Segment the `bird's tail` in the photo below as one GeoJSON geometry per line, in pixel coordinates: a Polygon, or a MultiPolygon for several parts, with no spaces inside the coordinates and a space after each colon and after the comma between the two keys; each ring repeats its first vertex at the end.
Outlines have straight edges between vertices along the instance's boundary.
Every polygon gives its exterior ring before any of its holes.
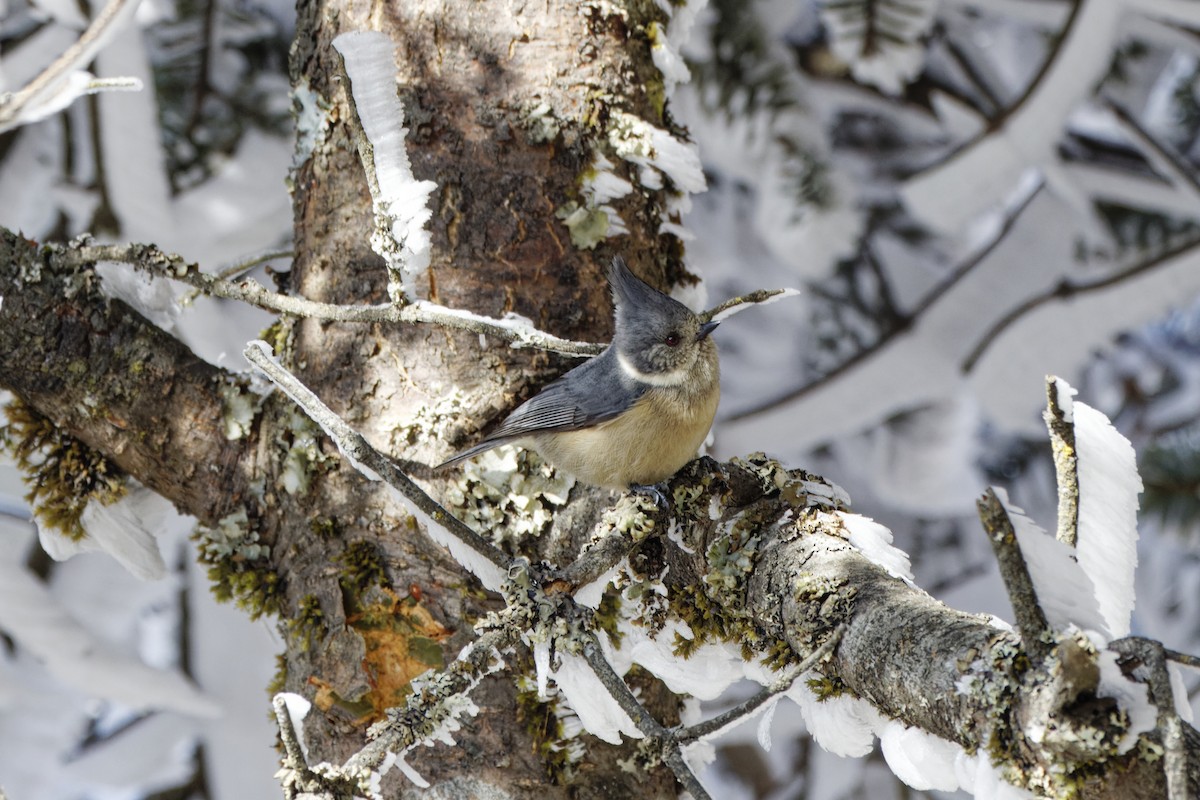
{"type": "Polygon", "coordinates": [[[455,455],[433,468],[436,472],[448,467],[453,466],[471,458],[481,453],[499,446],[510,441],[506,439],[497,439],[495,440],[485,440],[455,455]]]}

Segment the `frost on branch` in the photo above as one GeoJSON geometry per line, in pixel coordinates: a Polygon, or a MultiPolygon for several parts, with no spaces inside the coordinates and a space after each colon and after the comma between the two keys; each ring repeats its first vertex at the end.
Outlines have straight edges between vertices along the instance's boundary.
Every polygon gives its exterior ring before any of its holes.
{"type": "MultiPolygon", "coordinates": [[[[697,800],[709,796],[683,755],[687,745],[697,757],[714,734],[776,706],[785,695],[795,701],[817,744],[834,752],[861,756],[883,736],[889,762],[905,782],[924,789],[961,787],[989,797],[1058,796],[1100,769],[1136,768],[1175,703],[1165,668],[1160,669],[1166,694],[1152,699],[1139,675],[1127,675],[1129,657],[1108,640],[1107,622],[1097,609],[1095,579],[1071,558],[1066,545],[1042,533],[996,490],[989,494],[983,519],[1003,561],[1021,636],[940,605],[912,585],[906,557],[893,548],[886,528],[846,512],[846,496],[838,487],[799,470],[789,470],[760,454],[721,465],[697,460],[669,482],[667,509],[627,497],[599,518],[590,544],[566,569],[506,556],[450,516],[316,399],[257,344],[246,355],[321,424],[366,476],[385,481],[465,567],[501,588],[506,606],[475,626],[480,638],[446,669],[413,681],[413,695],[369,731],[374,740],[342,765],[295,763],[282,778],[290,788],[313,787],[330,796],[347,785],[363,796],[380,796],[382,775],[393,766],[420,785],[419,745],[452,744],[477,706],[469,694],[484,676],[502,668],[510,648],[527,647],[534,668],[517,682],[535,688],[563,724],[550,749],[579,763],[582,732],[656,756],[697,800]],[[665,728],[624,680],[635,662],[674,692],[708,698],[743,677],[766,688],[730,712],[682,727],[665,728]]],[[[772,712],[760,716],[759,741],[768,746],[772,712]]],[[[1078,425],[1078,403],[1068,417],[1078,425]]]]}
{"type": "Polygon", "coordinates": [[[346,73],[351,83],[352,101],[363,132],[359,148],[374,204],[376,230],[371,239],[372,248],[385,260],[389,274],[389,294],[393,302],[416,299],[417,278],[428,268],[430,256],[430,234],[424,227],[432,215],[426,203],[436,184],[430,181],[416,181],[405,148],[406,130],[403,108],[396,94],[394,44],[388,36],[377,32],[359,31],[340,35],[332,42],[343,58],[346,73]]]}
{"type": "Polygon", "coordinates": [[[821,18],[829,34],[833,53],[848,64],[855,79],[875,86],[889,94],[899,95],[910,81],[918,75],[924,65],[925,49],[922,39],[930,31],[936,4],[930,0],[826,0],[822,5],[821,18]]]}
{"type": "Polygon", "coordinates": [[[141,91],[141,81],[135,78],[98,78],[85,69],[95,57],[131,20],[139,4],[136,0],[109,0],[79,39],[44,70],[19,91],[12,93],[0,93],[0,133],[43,119],[64,109],[81,96],[106,91],[141,91]]]}

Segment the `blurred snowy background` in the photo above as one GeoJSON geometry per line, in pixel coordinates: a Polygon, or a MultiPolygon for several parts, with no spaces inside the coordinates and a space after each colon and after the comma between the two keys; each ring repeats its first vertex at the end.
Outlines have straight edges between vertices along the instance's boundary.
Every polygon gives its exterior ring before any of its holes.
{"type": "MultiPolygon", "coordinates": [[[[762,450],[843,484],[860,512],[888,525],[911,556],[919,584],[958,609],[1011,616],[975,511],[973,498],[998,483],[1043,526],[1053,528],[1054,475],[1041,417],[1044,374],[1061,374],[1135,443],[1146,482],[1134,630],[1182,651],[1200,651],[1200,112],[1200,4],[1153,0],[887,0],[852,2],[712,0],[695,15],[677,14],[669,36],[677,43],[694,22],[684,51],[693,79],[674,88],[671,108],[700,146],[710,190],[691,199],[688,254],[712,301],[761,287],[802,286],[803,296],[740,315],[719,331],[725,386],[715,449],[721,457],[762,450]]],[[[9,461],[0,466],[0,784],[12,799],[277,798],[267,687],[281,645],[271,625],[214,603],[188,541],[189,523],[160,508],[154,529],[162,559],[135,576],[105,553],[48,556],[26,507],[19,475],[9,461]]],[[[36,239],[65,239],[87,230],[104,239],[153,242],[213,270],[252,255],[289,246],[292,112],[285,69],[294,9],[276,0],[143,0],[90,68],[98,77],[138,77],[145,90],[84,96],[62,111],[0,135],[0,224],[36,239]]],[[[765,753],[752,723],[729,735],[705,778],[722,797],[835,799],[943,795],[905,790],[876,754],[857,761],[826,754],[802,734],[799,716],[780,709],[765,753]]],[[[180,305],[181,289],[159,284],[151,294],[113,268],[106,274],[205,358],[240,368],[239,351],[269,320],[236,304],[202,299],[180,305]]],[[[63,0],[10,0],[0,7],[0,90],[19,89],[75,40],[95,12],[63,0]]]]}

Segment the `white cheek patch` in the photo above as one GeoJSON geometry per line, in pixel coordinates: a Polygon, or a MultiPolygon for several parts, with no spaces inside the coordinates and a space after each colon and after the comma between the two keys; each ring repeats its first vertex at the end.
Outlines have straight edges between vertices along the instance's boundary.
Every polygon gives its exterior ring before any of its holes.
{"type": "Polygon", "coordinates": [[[683,368],[661,373],[649,373],[641,371],[624,355],[618,351],[617,356],[618,363],[627,376],[642,383],[658,387],[672,387],[681,385],[688,379],[689,369],[683,368]]]}

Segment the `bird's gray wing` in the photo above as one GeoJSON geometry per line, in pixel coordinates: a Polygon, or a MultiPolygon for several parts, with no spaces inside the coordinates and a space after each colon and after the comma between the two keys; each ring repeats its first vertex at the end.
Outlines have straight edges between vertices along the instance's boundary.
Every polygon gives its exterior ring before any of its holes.
{"type": "Polygon", "coordinates": [[[607,351],[565,374],[513,411],[498,428],[482,441],[439,466],[451,465],[491,448],[536,432],[574,430],[592,426],[613,418],[631,406],[649,388],[644,385],[635,385],[624,379],[612,350],[607,351]]]}
{"type": "Polygon", "coordinates": [[[489,435],[488,439],[511,439],[539,431],[550,430],[573,430],[592,426],[613,418],[628,408],[645,392],[646,386],[631,385],[623,376],[611,349],[562,376],[513,411],[498,428],[489,435]]]}

